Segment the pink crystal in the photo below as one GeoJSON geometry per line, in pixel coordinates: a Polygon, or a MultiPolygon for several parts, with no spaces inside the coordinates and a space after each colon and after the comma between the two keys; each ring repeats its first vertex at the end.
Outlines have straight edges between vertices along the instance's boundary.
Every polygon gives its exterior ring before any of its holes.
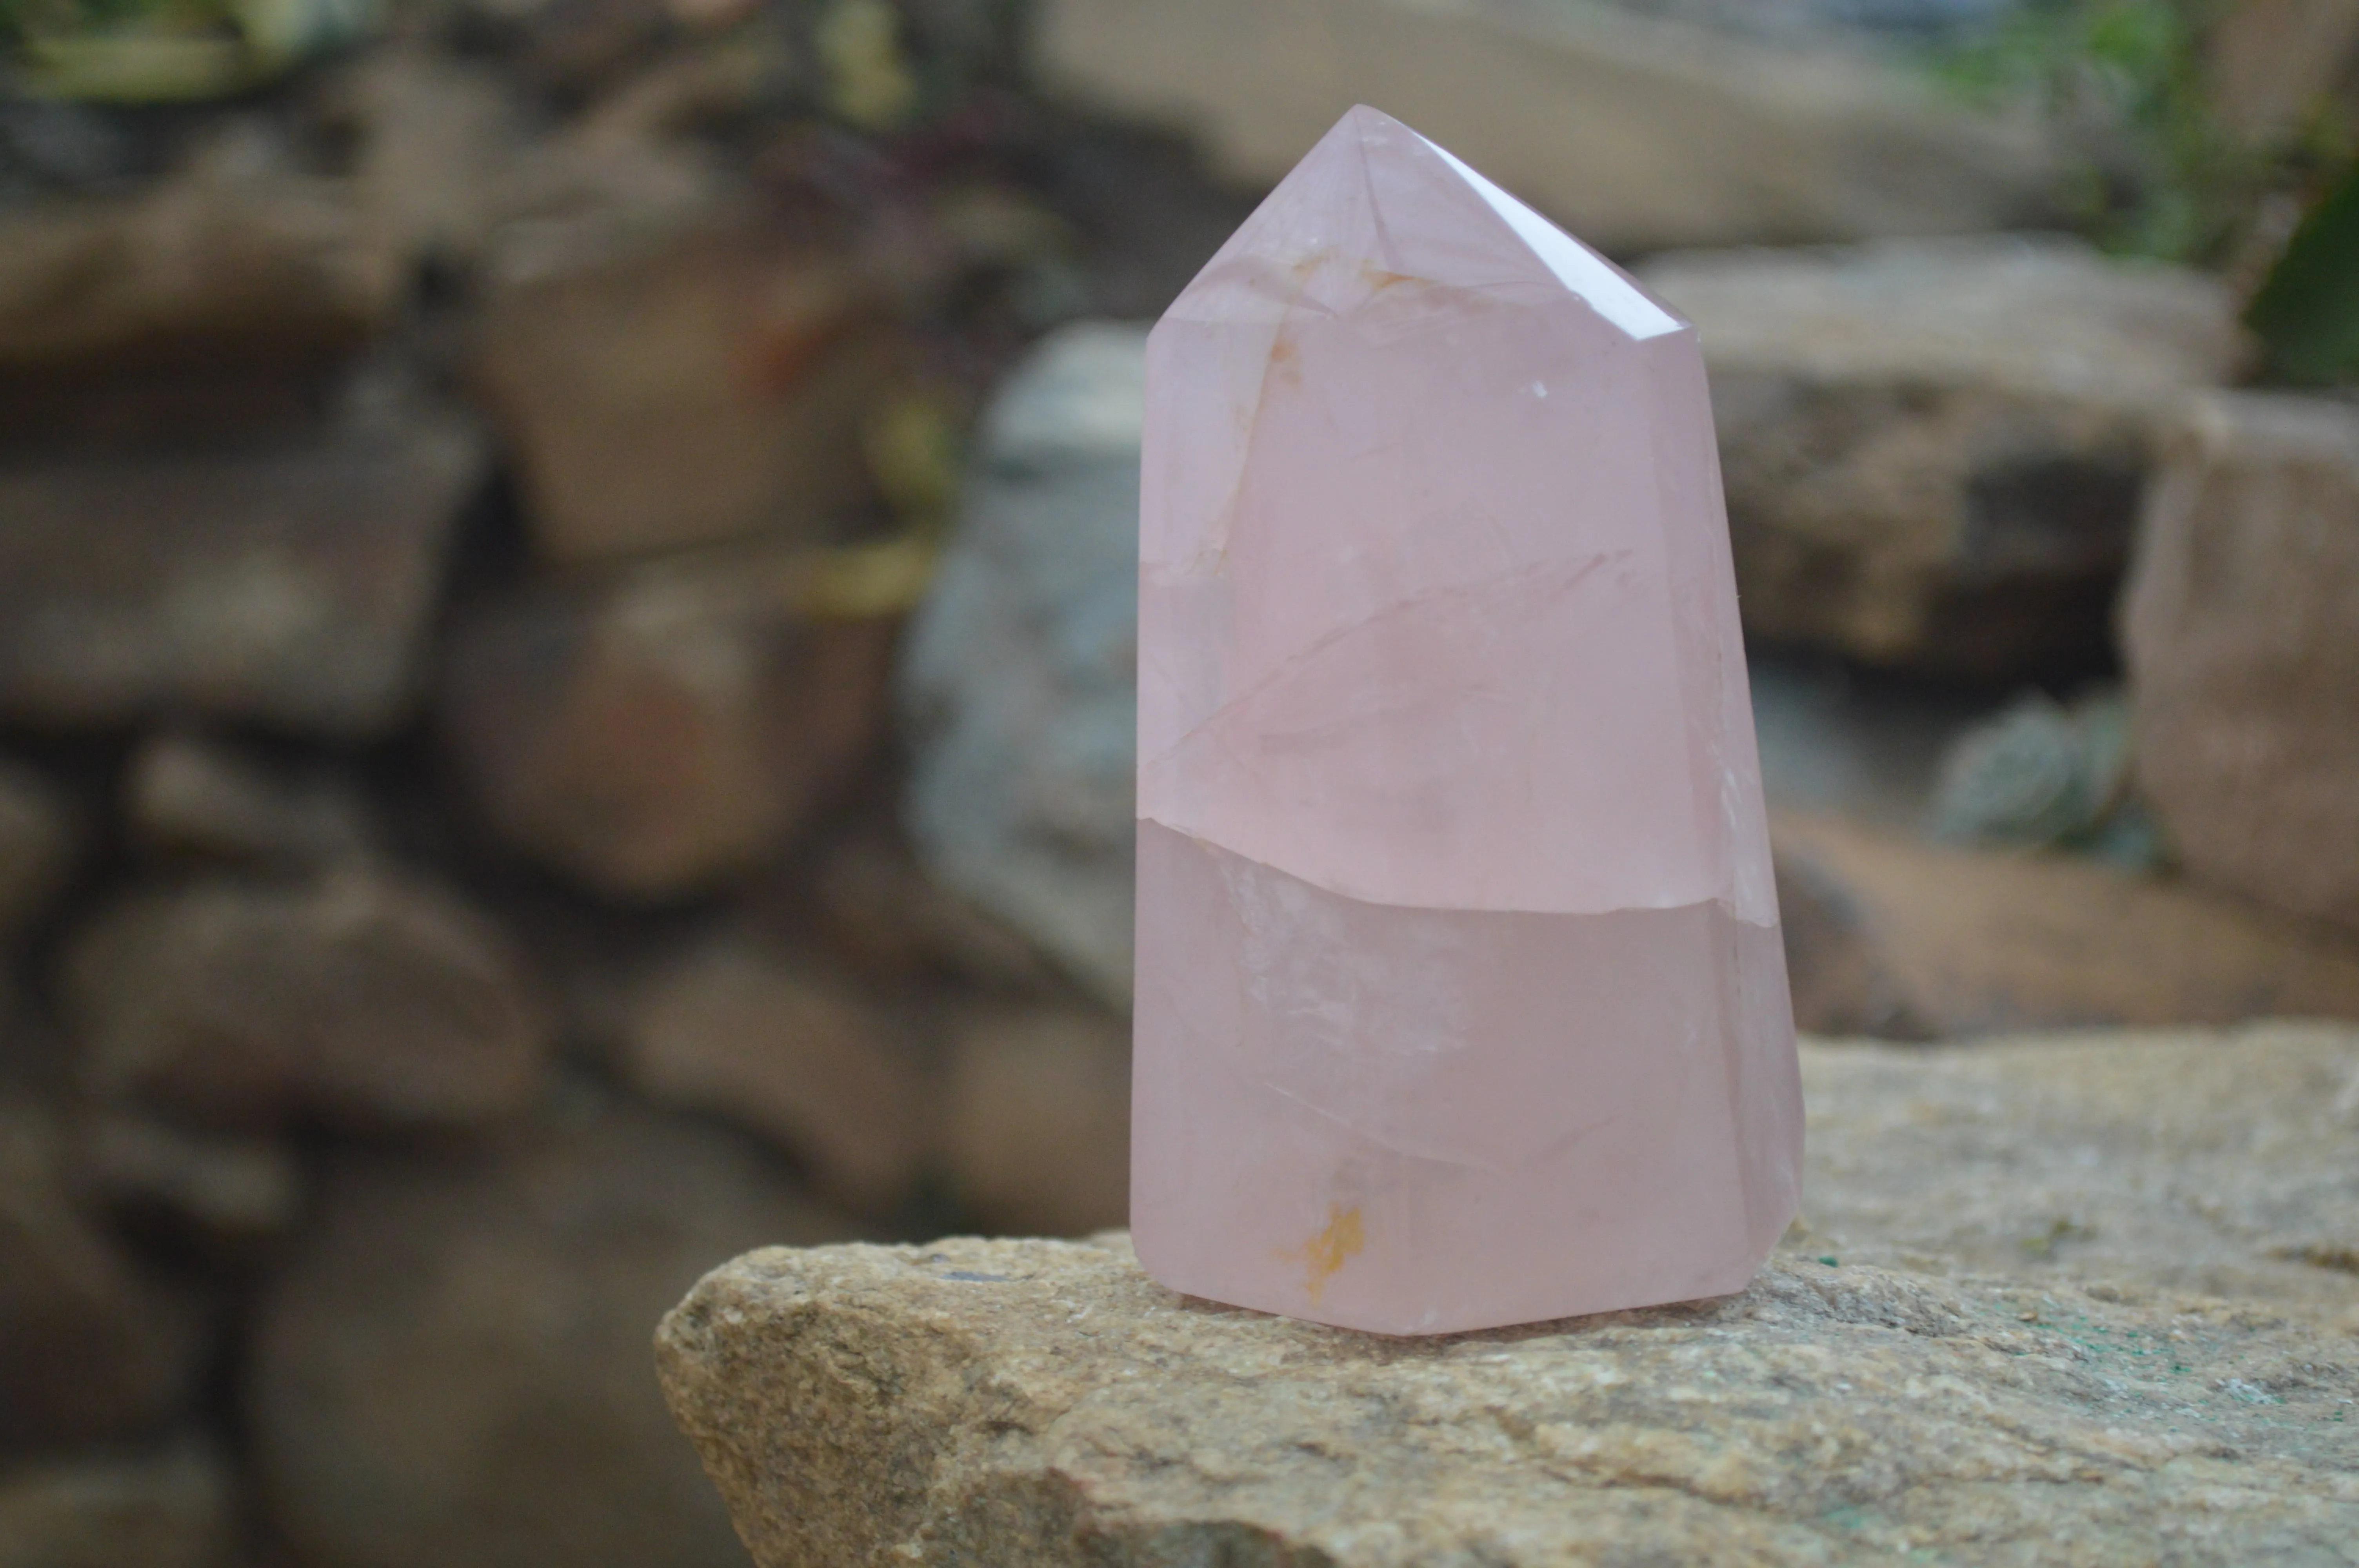
{"type": "Polygon", "coordinates": [[[1220,1301],[1380,1333],[1439,1333],[1690,1299],[1742,1289],[1797,1210],[1801,1137],[1799,1085],[1710,405],[1695,331],[1614,268],[1413,131],[1358,107],[1314,148],[1173,304],[1149,339],[1140,582],[1137,946],[1132,1222],[1139,1258],[1163,1284],[1220,1301]]]}

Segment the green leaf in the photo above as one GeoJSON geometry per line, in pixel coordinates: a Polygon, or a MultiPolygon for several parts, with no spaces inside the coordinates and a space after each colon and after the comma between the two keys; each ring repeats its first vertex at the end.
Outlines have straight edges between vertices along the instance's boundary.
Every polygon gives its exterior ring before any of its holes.
{"type": "Polygon", "coordinates": [[[2359,381],[2359,161],[2354,161],[2327,195],[2308,214],[2247,310],[2247,322],[2266,345],[2273,372],[2288,382],[2316,384],[2359,381]]]}

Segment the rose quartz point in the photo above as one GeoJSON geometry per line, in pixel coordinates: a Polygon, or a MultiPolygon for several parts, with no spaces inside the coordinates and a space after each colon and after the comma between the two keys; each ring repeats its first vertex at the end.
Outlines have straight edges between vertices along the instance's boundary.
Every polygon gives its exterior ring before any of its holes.
{"type": "Polygon", "coordinates": [[[1711,409],[1695,331],[1612,266],[1403,124],[1358,107],[1314,148],[1177,300],[1150,336],[1141,545],[1134,1240],[1147,1272],[1174,1290],[1338,1325],[1396,1334],[1442,1333],[1690,1299],[1742,1289],[1797,1211],[1803,1116],[1711,409]]]}

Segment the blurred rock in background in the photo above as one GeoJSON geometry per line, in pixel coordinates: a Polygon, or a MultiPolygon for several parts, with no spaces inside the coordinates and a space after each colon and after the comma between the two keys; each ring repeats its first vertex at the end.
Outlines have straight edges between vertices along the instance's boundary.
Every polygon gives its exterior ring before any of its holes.
{"type": "Polygon", "coordinates": [[[2196,403],[2178,429],[2161,481],[2153,490],[2124,623],[2139,730],[2138,773],[2191,871],[2280,907],[2359,927],[2359,406],[2317,399],[2229,393],[2196,403]]]}
{"type": "Polygon", "coordinates": [[[1131,868],[1134,827],[1138,454],[1144,414],[1144,330],[1116,323],[1081,322],[1060,329],[1009,377],[981,427],[967,508],[929,600],[912,628],[902,676],[912,762],[910,824],[919,846],[945,881],[1027,934],[1100,995],[1126,1006],[1131,987],[1131,868]]]}
{"type": "Polygon", "coordinates": [[[1404,0],[1205,0],[1181,6],[1145,0],[1043,0],[1036,26],[1042,75],[1050,89],[1098,108],[1194,134],[1224,177],[1266,189],[1353,103],[1377,103],[1614,254],[1669,246],[1804,243],[2016,227],[2055,213],[2060,164],[2034,121],[1976,114],[1942,100],[1919,78],[1843,47],[1797,48],[1608,6],[1473,0],[1440,6],[1404,0]]]}
{"type": "Polygon", "coordinates": [[[1303,147],[1355,98],[1397,112],[1606,249],[1701,324],[1714,384],[1799,1011],[1807,1028],[1919,1040],[2035,1026],[2359,1013],[2354,440],[2334,249],[2359,135],[2359,27],[2343,0],[2246,0],[2209,19],[2129,0],[1303,0],[1152,6],[1140,0],[205,0],[55,5],[0,11],[13,76],[0,92],[0,1568],[384,1568],[745,1560],[657,1396],[647,1346],[656,1318],[707,1268],[759,1243],[1101,1229],[1126,1209],[1136,497],[1144,329],[1303,147]]]}
{"type": "Polygon", "coordinates": [[[2069,241],[2007,238],[1882,243],[1855,250],[1672,254],[1647,263],[1637,276],[1701,329],[1711,373],[1740,588],[1748,633],[1766,643],[1823,648],[1874,665],[2004,683],[2103,667],[2110,650],[2112,602],[2126,561],[2158,426],[2180,395],[2232,377],[2245,354],[2233,297],[2213,279],[2190,270],[2121,262],[2069,241]]]}

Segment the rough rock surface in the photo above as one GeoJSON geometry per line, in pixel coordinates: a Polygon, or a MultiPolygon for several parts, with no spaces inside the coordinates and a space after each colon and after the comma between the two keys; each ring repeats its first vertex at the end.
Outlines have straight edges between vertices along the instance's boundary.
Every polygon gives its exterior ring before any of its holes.
{"type": "Polygon", "coordinates": [[[891,384],[898,348],[874,290],[852,269],[788,243],[786,236],[724,222],[662,242],[501,267],[484,325],[478,377],[519,458],[538,544],[550,558],[573,561],[777,533],[806,540],[830,537],[846,512],[872,493],[862,439],[864,425],[891,384]]]}
{"type": "MultiPolygon", "coordinates": [[[[2359,1028],[2274,1022],[2223,1034],[2199,1030],[2037,1037],[1940,1048],[1841,1044],[1807,1046],[1802,1071],[1810,1115],[1802,1229],[1792,1244],[1810,1254],[1925,1271],[2094,1281],[2307,1305],[2359,1336],[2359,1169],[2349,1153],[2359,1135],[2359,1028]]],[[[2338,1358],[2359,1356],[2359,1342],[2345,1341],[2338,1358]]]]}
{"type": "Polygon", "coordinates": [[[2216,394],[2196,400],[2177,430],[2145,519],[2124,622],[2138,739],[2137,774],[2192,872],[2280,906],[2359,926],[2359,408],[2333,402],[2251,394],[2216,394]]]}
{"type": "Polygon", "coordinates": [[[60,880],[72,853],[74,835],[69,809],[62,795],[43,775],[20,764],[0,760],[0,937],[13,935],[37,916],[60,880]]]}
{"type": "Polygon", "coordinates": [[[218,1568],[231,1535],[234,1509],[233,1478],[223,1458],[202,1441],[186,1441],[157,1454],[47,1462],[0,1474],[0,1568],[218,1568]]]}
{"type": "Polygon", "coordinates": [[[1676,245],[1789,243],[2010,227],[2044,208],[2051,164],[2026,129],[1964,115],[1883,64],[1835,51],[1788,51],[1593,6],[1479,0],[1054,0],[1041,6],[1036,49],[1048,82],[1107,112],[1197,135],[1224,172],[1266,189],[1355,103],[1382,106],[1609,253],[1624,254],[1676,245]]]}
{"type": "Polygon", "coordinates": [[[821,1563],[1422,1565],[1646,1562],[1886,1563],[1917,1553],[1957,1563],[2345,1562],[2359,1522],[2359,1379],[2349,1341],[2244,1306],[1998,1282],[1953,1283],[1869,1267],[1777,1259],[1743,1294],[1702,1303],[1419,1341],[1356,1335],[1215,1305],[1154,1286],[1121,1244],[960,1240],[919,1247],[761,1251],[712,1273],[663,1325],[658,1353],[675,1414],[697,1443],[762,1568],[821,1563]]]}
{"type": "Polygon", "coordinates": [[[79,1206],[70,1188],[63,1131],[49,1118],[22,1103],[0,1102],[0,1452],[37,1444],[71,1444],[147,1435],[168,1423],[193,1392],[201,1347],[197,1324],[182,1303],[159,1289],[79,1206]]]}
{"type": "Polygon", "coordinates": [[[1746,630],[1761,640],[1828,648],[1874,664],[1989,680],[2093,665],[2106,650],[2113,597],[2128,556],[2158,422],[2180,395],[2229,378],[2243,350],[2232,297],[2214,280],[2167,267],[2110,261],[2072,242],[2002,237],[1882,243],[1851,250],[1669,254],[1647,263],[1638,276],[1700,328],[1710,372],[1746,630]]]}
{"type": "Polygon", "coordinates": [[[962,1021],[951,1032],[943,1141],[951,1192],[964,1211],[993,1231],[1012,1234],[1080,1236],[1123,1223],[1128,1209],[1130,1078],[1130,1034],[1124,1019],[1078,1006],[1038,1005],[989,1011],[962,1021]]]}
{"type": "Polygon", "coordinates": [[[909,1045],[873,1004],[813,968],[749,938],[726,936],[685,954],[649,977],[635,1000],[619,1064],[625,1081],[655,1100],[722,1117],[767,1139],[799,1161],[821,1193],[864,1213],[891,1217],[913,1195],[932,1145],[934,1091],[909,1045]]]}
{"type": "Polygon", "coordinates": [[[650,1326],[701,1271],[748,1246],[840,1238],[849,1227],[800,1197],[775,1163],[737,1135],[639,1109],[583,1100],[484,1148],[345,1159],[326,1183],[314,1235],[262,1302],[245,1388],[262,1485],[276,1525],[312,1568],[742,1568],[745,1556],[690,1449],[669,1427],[646,1355],[650,1326]]]}
{"type": "Polygon", "coordinates": [[[2130,873],[2080,857],[1939,848],[1827,818],[1785,814],[1772,821],[1779,898],[1797,1023],[1808,1032],[1899,1039],[1954,1038],[2029,1029],[2114,1024],[2223,1023],[2272,1015],[2359,1019],[2359,945],[2332,925],[2301,919],[2179,881],[2130,873]]]}
{"type": "Polygon", "coordinates": [[[293,883],[222,881],[135,897],[76,937],[66,958],[64,992],[88,1087],[103,1098],[136,1099],[195,1125],[258,1131],[305,1119],[378,1129],[476,1122],[521,1110],[540,1093],[552,1035],[547,1011],[504,934],[472,908],[436,889],[351,869],[293,883]]]}
{"type": "Polygon", "coordinates": [[[2359,1123],[2359,1030],[2274,1024],[2236,1033],[2108,1033],[1939,1049],[1809,1043],[1803,1068],[1813,1120],[1803,1224],[1745,1293],[1713,1302],[1419,1341],[1343,1333],[1175,1295],[1143,1278],[1125,1242],[975,1241],[755,1253],[711,1274],[666,1322],[657,1346],[668,1392],[764,1568],[814,1562],[1421,1564],[1656,1562],[2347,1563],[2359,1521],[2358,1181],[2343,1155],[2359,1123]]]}
{"type": "Polygon", "coordinates": [[[343,739],[374,737],[400,721],[413,695],[455,523],[484,475],[484,448],[469,427],[432,419],[280,449],[64,461],[0,471],[0,718],[55,726],[114,726],[165,711],[191,711],[343,739]]]}
{"type": "Polygon", "coordinates": [[[1089,321],[1053,333],[1007,381],[986,416],[965,510],[929,598],[913,622],[901,679],[913,763],[907,818],[922,858],[943,882],[1027,935],[1103,998],[1127,1007],[1132,979],[1138,452],[1144,413],[1144,329],[1089,321]]]}
{"type": "Polygon", "coordinates": [[[593,586],[552,589],[484,609],[462,629],[450,665],[445,719],[460,762],[488,820],[508,841],[593,890],[627,898],[659,899],[697,892],[752,870],[780,850],[848,779],[882,737],[885,687],[897,622],[882,618],[839,619],[813,614],[813,558],[795,550],[768,547],[679,557],[629,568],[593,586]]]}

